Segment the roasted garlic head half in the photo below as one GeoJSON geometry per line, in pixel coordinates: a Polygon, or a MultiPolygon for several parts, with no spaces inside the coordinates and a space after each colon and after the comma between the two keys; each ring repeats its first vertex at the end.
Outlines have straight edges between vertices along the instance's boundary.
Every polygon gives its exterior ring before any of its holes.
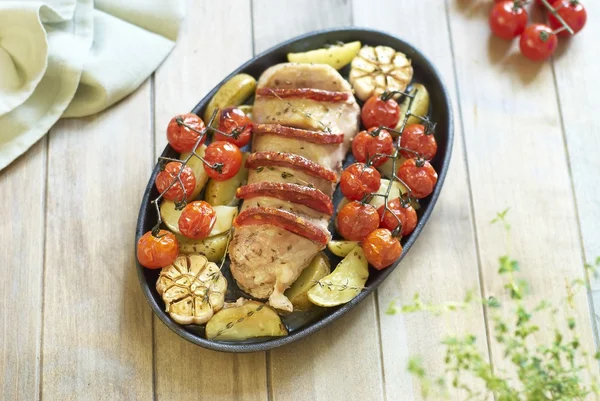
{"type": "Polygon", "coordinates": [[[203,255],[180,255],[171,265],[162,268],[156,286],[157,291],[162,297],[166,307],[166,311],[178,324],[204,324],[218,311],[223,307],[225,294],[227,287],[227,282],[217,265],[211,262],[203,255]]]}
{"type": "Polygon", "coordinates": [[[356,57],[352,60],[349,80],[353,87],[358,98],[364,101],[374,95],[379,95],[386,91],[405,91],[413,76],[413,68],[409,59],[404,54],[386,46],[363,46],[356,57]]]}

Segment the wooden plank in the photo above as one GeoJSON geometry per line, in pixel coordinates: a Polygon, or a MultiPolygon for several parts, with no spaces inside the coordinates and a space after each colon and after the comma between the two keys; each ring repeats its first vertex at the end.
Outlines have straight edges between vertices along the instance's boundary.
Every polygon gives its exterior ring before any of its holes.
{"type": "MultiPolygon", "coordinates": [[[[156,157],[161,153],[166,142],[166,126],[173,115],[188,111],[215,85],[239,65],[252,57],[252,39],[250,13],[250,5],[248,1],[217,2],[206,0],[200,2],[189,0],[186,18],[174,52],[155,74],[155,119],[156,157]]],[[[267,399],[266,382],[265,353],[235,355],[213,352],[194,345],[180,338],[155,318],[155,360],[156,394],[158,400],[178,399],[178,401],[204,399],[226,399],[263,400],[267,399]],[[192,378],[188,372],[196,372],[192,378]]]]}
{"type": "MultiPolygon", "coordinates": [[[[595,114],[600,103],[600,81],[593,79],[583,79],[583,77],[594,77],[600,68],[600,53],[589,50],[595,47],[594,40],[600,32],[600,26],[589,21],[585,29],[569,40],[561,40],[556,56],[553,61],[560,111],[562,117],[576,204],[586,260],[591,262],[600,255],[600,234],[597,229],[600,218],[600,178],[597,173],[600,169],[600,160],[597,155],[600,150],[600,129],[595,114]]],[[[585,6],[589,15],[597,15],[600,11],[600,3],[587,1],[585,6]]],[[[600,292],[600,278],[591,281],[592,291],[600,292]]],[[[596,304],[596,310],[600,310],[600,304],[596,304]]]]}
{"type": "Polygon", "coordinates": [[[147,81],[138,91],[117,105],[99,115],[77,120],[61,120],[51,131],[49,144],[45,279],[42,357],[42,398],[50,400],[111,399],[150,399],[152,395],[152,336],[151,313],[140,290],[135,270],[134,247],[134,231],[142,192],[145,187],[152,154],[150,130],[150,85],[147,81]]]}
{"type": "Polygon", "coordinates": [[[0,199],[0,230],[3,234],[0,246],[1,263],[4,274],[4,278],[0,284],[0,298],[5,306],[14,305],[0,309],[0,393],[8,400],[39,400],[39,361],[40,353],[42,305],[42,286],[43,266],[46,164],[47,139],[42,139],[22,156],[0,172],[0,186],[3,195],[0,199]],[[15,307],[24,313],[15,313],[15,307]]]}
{"type": "Polygon", "coordinates": [[[387,400],[399,400],[420,399],[418,387],[414,386],[406,368],[409,357],[420,356],[427,370],[432,373],[440,375],[443,371],[444,348],[440,342],[451,332],[475,333],[483,353],[487,353],[486,335],[482,308],[476,308],[472,314],[453,315],[450,319],[450,327],[445,319],[427,314],[401,316],[384,314],[391,299],[398,299],[400,303],[411,302],[414,292],[419,292],[423,299],[436,304],[451,301],[461,301],[469,290],[479,291],[479,274],[472,222],[472,218],[461,126],[447,24],[447,18],[444,2],[437,0],[427,0],[415,2],[394,2],[387,0],[353,1],[355,25],[385,30],[414,45],[434,62],[448,88],[454,109],[455,137],[451,166],[443,191],[430,221],[402,264],[378,290],[387,400]],[[410,24],[398,23],[399,15],[404,20],[427,21],[427,24],[410,24]]]}
{"type": "MultiPolygon", "coordinates": [[[[469,9],[467,3],[449,1],[450,22],[471,183],[478,243],[483,269],[484,294],[497,296],[502,300],[506,298],[503,282],[497,275],[497,257],[505,253],[504,234],[501,229],[490,227],[489,221],[498,212],[510,206],[509,219],[512,225],[512,242],[511,255],[520,261],[521,271],[519,276],[528,281],[531,287],[529,301],[533,306],[543,299],[558,302],[565,296],[564,281],[583,276],[583,263],[574,205],[554,85],[550,63],[532,63],[518,54],[517,46],[490,36],[487,15],[490,6],[482,3],[469,9]]],[[[581,293],[576,297],[574,311],[578,324],[582,344],[590,350],[593,346],[588,304],[585,294],[581,293]]],[[[492,340],[492,356],[497,367],[505,365],[500,348],[492,340]]],[[[544,330],[536,337],[537,341],[552,335],[552,330],[544,330]]]]}
{"type": "MultiPolygon", "coordinates": [[[[360,306],[339,321],[299,342],[270,352],[270,390],[273,400],[297,399],[302,393],[302,399],[319,400],[330,400],[343,398],[345,400],[374,400],[383,399],[382,374],[378,328],[374,298],[371,296],[360,306]],[[335,374],[323,373],[330,372],[335,365],[335,374]]],[[[288,38],[311,31],[336,26],[349,25],[351,21],[351,5],[345,1],[293,1],[262,0],[253,2],[253,11],[255,51],[260,52],[288,38]]]]}

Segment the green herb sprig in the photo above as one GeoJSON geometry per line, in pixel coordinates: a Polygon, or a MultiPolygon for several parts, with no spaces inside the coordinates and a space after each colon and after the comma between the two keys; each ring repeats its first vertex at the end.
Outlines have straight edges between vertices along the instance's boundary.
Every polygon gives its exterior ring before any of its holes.
{"type": "MultiPolygon", "coordinates": [[[[566,294],[560,303],[553,304],[545,300],[532,307],[527,301],[528,287],[526,281],[518,279],[519,263],[510,256],[509,250],[511,225],[506,220],[507,210],[497,214],[492,223],[501,223],[506,234],[507,253],[499,258],[498,273],[504,281],[508,299],[504,304],[494,297],[483,299],[477,297],[474,292],[468,292],[462,302],[455,302],[438,305],[426,304],[417,293],[411,303],[400,307],[403,313],[425,312],[441,315],[484,305],[487,309],[494,337],[511,372],[493,366],[478,345],[476,336],[472,334],[446,336],[441,343],[445,346],[444,375],[435,378],[428,374],[420,358],[410,358],[407,369],[419,382],[423,399],[447,399],[452,389],[460,391],[465,401],[495,400],[500,401],[568,401],[600,399],[600,385],[592,359],[600,360],[600,353],[592,354],[581,344],[573,311],[575,294],[587,288],[585,279],[577,279],[566,283],[566,294]],[[535,345],[532,337],[542,330],[553,334],[536,340],[535,345]],[[535,322],[549,322],[543,328],[535,322]],[[566,325],[558,324],[561,319],[566,319],[566,325]]],[[[595,275],[600,265],[600,256],[593,264],[586,264],[586,272],[595,275]]],[[[394,314],[400,310],[393,301],[385,313],[394,314]]]]}

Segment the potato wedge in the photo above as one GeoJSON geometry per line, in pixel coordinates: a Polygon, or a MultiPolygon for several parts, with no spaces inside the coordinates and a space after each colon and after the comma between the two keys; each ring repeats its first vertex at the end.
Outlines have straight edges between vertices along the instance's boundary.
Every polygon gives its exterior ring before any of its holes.
{"type": "Polygon", "coordinates": [[[245,162],[249,154],[248,152],[242,152],[242,164],[240,169],[236,175],[228,180],[224,181],[217,181],[210,179],[207,185],[204,198],[208,203],[214,206],[221,205],[233,206],[238,204],[239,200],[236,196],[236,190],[241,186],[246,184],[248,177],[248,170],[245,166],[245,162]]]}
{"type": "MultiPolygon", "coordinates": [[[[223,206],[213,206],[216,213],[216,221],[208,237],[212,237],[226,232],[230,230],[232,226],[233,220],[237,215],[238,211],[237,207],[223,206]]],[[[160,211],[163,222],[173,233],[181,235],[178,224],[179,217],[181,216],[183,210],[176,210],[174,201],[163,201],[160,207],[160,211]]]]}
{"type": "MultiPolygon", "coordinates": [[[[252,95],[256,88],[257,83],[255,78],[247,74],[242,73],[234,76],[222,85],[212,98],[207,107],[204,114],[204,121],[207,125],[214,110],[218,108],[220,110],[226,107],[233,106],[239,106],[252,95]]],[[[218,117],[215,121],[218,121],[218,117]]]]}
{"type": "MultiPolygon", "coordinates": [[[[192,170],[196,179],[196,186],[191,195],[191,199],[195,199],[200,193],[204,187],[209,178],[204,168],[202,161],[196,157],[192,157],[187,164],[192,170]]],[[[197,149],[197,153],[204,158],[204,153],[206,149],[206,145],[202,145],[197,149]]],[[[180,156],[180,160],[185,160],[189,155],[189,153],[182,153],[180,156]]]]}
{"type": "Polygon", "coordinates": [[[360,245],[357,245],[338,265],[333,272],[319,280],[308,292],[308,297],[311,302],[319,306],[326,307],[331,307],[343,304],[348,302],[358,295],[362,290],[369,276],[368,269],[368,262],[360,245]]]}
{"type": "Polygon", "coordinates": [[[179,244],[179,250],[180,254],[203,254],[210,262],[220,262],[225,254],[227,247],[229,232],[226,232],[218,235],[199,240],[194,240],[181,235],[175,234],[179,244]]]}
{"type": "MultiPolygon", "coordinates": [[[[415,83],[409,93],[412,94],[416,94],[411,107],[411,114],[425,117],[428,114],[430,102],[430,97],[427,89],[423,84],[415,83]]],[[[409,105],[410,98],[406,96],[400,106],[400,119],[395,129],[398,130],[401,128],[403,122],[409,105]]],[[[407,121],[407,125],[419,123],[421,120],[414,116],[410,116],[407,121]]],[[[395,136],[394,132],[390,133],[395,136]]]]}
{"type": "Polygon", "coordinates": [[[241,105],[238,107],[251,121],[252,119],[253,105],[241,105]]]}
{"type": "Polygon", "coordinates": [[[327,245],[328,249],[335,255],[340,257],[344,257],[358,245],[358,241],[334,240],[330,240],[327,245]]]}
{"type": "Polygon", "coordinates": [[[327,64],[337,69],[340,69],[351,62],[353,58],[357,55],[361,47],[361,42],[356,41],[340,45],[336,45],[325,48],[318,49],[300,53],[288,53],[287,57],[290,62],[304,63],[327,64]]]}
{"type": "Polygon", "coordinates": [[[278,336],[284,336],[288,334],[287,329],[274,309],[262,303],[249,300],[240,299],[232,306],[227,306],[212,317],[206,325],[206,337],[211,340],[230,341],[242,341],[250,338],[278,336]]]}
{"type": "Polygon", "coordinates": [[[292,285],[291,287],[286,290],[284,294],[292,304],[295,310],[305,310],[314,305],[309,301],[307,293],[314,286],[316,282],[330,273],[330,264],[328,258],[323,252],[319,252],[313,259],[309,265],[301,274],[292,285]]]}

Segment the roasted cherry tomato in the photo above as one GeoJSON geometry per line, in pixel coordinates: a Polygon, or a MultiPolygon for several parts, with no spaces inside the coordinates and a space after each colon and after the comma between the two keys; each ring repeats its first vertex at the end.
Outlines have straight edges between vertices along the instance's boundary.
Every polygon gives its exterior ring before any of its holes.
{"type": "MultiPolygon", "coordinates": [[[[205,129],[205,124],[199,117],[191,113],[179,115],[171,119],[171,120],[167,128],[167,139],[172,148],[181,153],[186,152],[191,152],[200,135],[198,132],[200,132],[205,129]],[[192,128],[185,127],[184,124],[192,128]],[[179,123],[183,121],[183,125],[179,123]]],[[[205,135],[198,146],[204,142],[206,135],[205,135]]]]}
{"type": "Polygon", "coordinates": [[[379,216],[376,209],[371,205],[361,203],[357,201],[352,201],[345,205],[338,213],[336,218],[338,232],[347,240],[356,241],[361,241],[372,231],[376,229],[379,225],[379,216]]]}
{"type": "Polygon", "coordinates": [[[553,33],[550,27],[542,24],[534,24],[527,27],[520,39],[520,49],[523,55],[528,58],[535,61],[541,61],[547,59],[555,52],[558,41],[556,34],[553,33]]]}
{"type": "MultiPolygon", "coordinates": [[[[587,19],[587,13],[583,5],[578,0],[558,0],[552,3],[552,7],[556,10],[558,15],[565,20],[565,21],[574,32],[574,34],[578,33],[585,26],[587,19]]],[[[550,12],[548,12],[548,21],[551,29],[555,31],[563,27],[560,21],[550,12]]],[[[566,29],[559,32],[557,35],[562,36],[569,36],[570,34],[566,29]]]]}
{"type": "Polygon", "coordinates": [[[183,183],[183,188],[179,181],[176,178],[182,166],[182,163],[176,162],[169,162],[163,171],[159,172],[156,177],[155,184],[160,194],[168,188],[169,188],[163,197],[168,200],[177,201],[184,201],[184,192],[183,190],[185,187],[186,197],[189,200],[192,193],[196,185],[196,179],[190,167],[185,166],[181,174],[181,180],[183,183]],[[178,181],[173,186],[169,187],[174,181],[178,181]]]}
{"type": "Polygon", "coordinates": [[[377,210],[380,217],[380,227],[393,231],[397,228],[399,218],[401,225],[401,235],[404,236],[408,235],[415,229],[417,222],[417,214],[413,207],[408,203],[403,204],[402,200],[399,197],[388,202],[388,207],[392,212],[385,210],[385,205],[383,205],[377,210]]]}
{"type": "MultiPolygon", "coordinates": [[[[437,144],[434,135],[431,133],[427,133],[424,125],[420,124],[411,124],[404,128],[401,138],[401,147],[409,149],[417,153],[427,160],[431,160],[435,155],[437,151],[437,144]]],[[[402,149],[400,154],[406,158],[414,158],[418,155],[402,149]]]]}
{"type": "Polygon", "coordinates": [[[367,129],[374,127],[383,126],[391,128],[395,128],[400,118],[400,107],[394,99],[383,100],[380,96],[374,95],[368,99],[362,108],[361,116],[363,124],[367,129]]]}
{"type": "Polygon", "coordinates": [[[151,231],[146,232],[138,241],[137,248],[137,257],[140,264],[146,268],[155,269],[161,268],[169,265],[173,263],[179,254],[179,246],[176,238],[171,232],[164,230],[160,230],[157,236],[153,236],[151,231]]]}
{"type": "Polygon", "coordinates": [[[419,199],[427,196],[433,192],[438,176],[435,170],[429,162],[422,160],[408,159],[398,168],[398,177],[410,188],[412,196],[419,199]]]}
{"type": "Polygon", "coordinates": [[[216,181],[224,181],[236,175],[241,166],[242,158],[242,154],[239,148],[235,145],[231,143],[223,141],[217,141],[212,143],[206,148],[204,158],[209,165],[204,164],[204,168],[208,176],[216,181]]]}
{"type": "Polygon", "coordinates": [[[356,161],[364,163],[372,159],[372,165],[376,167],[381,165],[387,161],[388,157],[374,155],[381,154],[392,155],[394,151],[393,140],[388,131],[375,127],[370,129],[367,131],[360,131],[352,141],[352,151],[356,161]]]}
{"type": "Polygon", "coordinates": [[[388,229],[380,228],[369,233],[362,243],[362,247],[366,258],[368,261],[375,269],[380,270],[389,266],[401,256],[402,252],[402,247],[398,238],[394,237],[388,229]]]}
{"type": "Polygon", "coordinates": [[[214,137],[215,141],[224,141],[232,143],[241,148],[250,142],[252,133],[252,121],[245,115],[243,111],[238,108],[230,107],[222,110],[218,129],[223,132],[232,136],[228,136],[218,133],[216,133],[214,137]]]}
{"type": "Polygon", "coordinates": [[[196,239],[202,239],[207,237],[211,231],[216,221],[216,212],[211,205],[204,201],[195,201],[186,205],[182,212],[178,221],[178,224],[181,234],[189,238],[196,239]]]}
{"type": "Polygon", "coordinates": [[[346,168],[341,174],[340,187],[342,194],[347,198],[351,200],[360,200],[368,193],[375,192],[379,189],[381,182],[381,177],[379,172],[374,168],[361,163],[354,163],[346,168]]]}
{"type": "Polygon", "coordinates": [[[515,4],[515,2],[511,0],[507,0],[494,5],[489,14],[489,23],[492,33],[499,38],[507,40],[511,40],[523,33],[527,24],[528,18],[527,12],[522,6],[515,4]]]}

